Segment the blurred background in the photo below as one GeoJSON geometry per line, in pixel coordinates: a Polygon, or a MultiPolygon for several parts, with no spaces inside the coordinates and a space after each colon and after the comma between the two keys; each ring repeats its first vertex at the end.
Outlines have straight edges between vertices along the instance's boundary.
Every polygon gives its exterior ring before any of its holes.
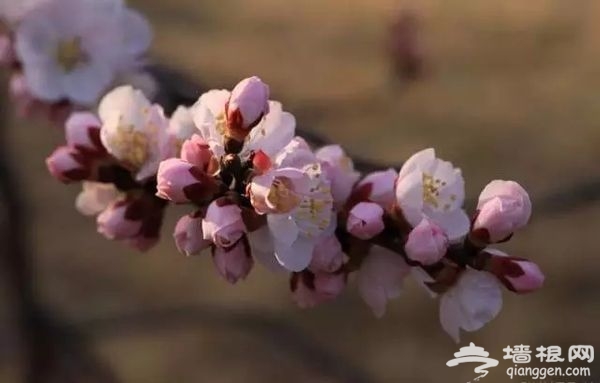
{"type": "MultiPolygon", "coordinates": [[[[590,198],[597,195],[600,158],[600,2],[593,0],[484,1],[480,0],[302,0],[288,1],[266,0],[130,0],[129,4],[146,14],[155,28],[154,58],[207,86],[230,87],[242,78],[256,73],[271,86],[272,96],[296,115],[300,125],[343,145],[350,152],[376,161],[398,163],[422,148],[433,146],[441,157],[461,166],[467,183],[467,195],[473,200],[490,179],[515,179],[531,192],[534,208],[532,224],[501,248],[513,255],[531,258],[541,265],[547,276],[545,289],[527,297],[506,293],[502,314],[479,332],[463,334],[460,347],[473,341],[502,362],[483,380],[489,383],[508,381],[502,349],[509,345],[563,345],[563,354],[574,344],[600,345],[600,254],[596,236],[600,230],[600,203],[590,198]],[[591,200],[575,203],[582,196],[591,200]]],[[[105,378],[78,380],[82,382],[397,382],[467,382],[475,377],[472,364],[449,369],[445,364],[459,348],[439,327],[437,302],[410,281],[403,296],[391,304],[385,318],[377,320],[359,298],[353,283],[338,301],[310,310],[299,310],[290,300],[286,275],[274,275],[257,266],[248,279],[232,287],[216,275],[208,255],[189,259],[177,253],[170,235],[179,211],[171,210],[164,227],[164,241],[148,253],[140,254],[96,234],[94,220],[82,216],[72,207],[79,187],[64,187],[47,174],[44,159],[63,139],[61,133],[41,123],[22,122],[8,115],[10,155],[30,211],[27,218],[38,299],[68,328],[59,338],[66,341],[75,332],[82,338],[65,363],[85,355],[109,373],[105,378]]],[[[24,348],[18,343],[11,293],[3,282],[0,298],[0,382],[17,382],[24,348]]],[[[590,365],[593,377],[567,379],[574,382],[599,382],[600,364],[590,365]]]]}

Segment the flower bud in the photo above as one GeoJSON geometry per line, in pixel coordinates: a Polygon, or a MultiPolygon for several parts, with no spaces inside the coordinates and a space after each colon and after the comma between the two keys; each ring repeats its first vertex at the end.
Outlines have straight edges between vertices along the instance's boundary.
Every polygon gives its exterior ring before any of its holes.
{"type": "Polygon", "coordinates": [[[204,239],[212,241],[217,247],[227,248],[232,246],[242,237],[246,230],[242,217],[240,207],[225,198],[219,198],[211,203],[208,208],[205,217],[202,222],[202,230],[204,239]]]}
{"type": "Polygon", "coordinates": [[[358,238],[365,240],[370,239],[382,232],[384,228],[384,223],[382,218],[384,212],[382,207],[375,203],[367,202],[360,202],[351,209],[347,221],[346,228],[349,233],[358,238]]]}
{"type": "Polygon", "coordinates": [[[103,235],[108,239],[117,240],[132,238],[138,234],[142,227],[142,213],[139,205],[136,201],[126,200],[121,200],[114,203],[97,216],[97,228],[99,233],[103,235]]]}
{"type": "Polygon", "coordinates": [[[316,273],[314,279],[314,287],[316,292],[321,295],[324,299],[329,300],[336,298],[344,289],[346,285],[346,274],[342,272],[340,273],[316,273]]]}
{"type": "Polygon", "coordinates": [[[183,142],[180,155],[181,159],[189,163],[198,167],[204,171],[210,173],[209,168],[214,168],[216,164],[213,154],[205,140],[200,135],[193,135],[191,138],[183,142]]]}
{"type": "Polygon", "coordinates": [[[519,294],[532,292],[542,287],[544,282],[545,277],[538,265],[533,262],[526,259],[515,257],[511,257],[500,251],[495,249],[487,249],[483,251],[489,257],[486,263],[485,270],[493,274],[510,290],[519,294]]]}
{"type": "Polygon", "coordinates": [[[290,285],[294,302],[301,308],[309,308],[330,300],[338,296],[343,290],[346,284],[346,277],[344,273],[316,273],[307,270],[297,273],[293,273],[290,281],[290,285]]]}
{"type": "Polygon", "coordinates": [[[519,184],[513,181],[508,181],[496,180],[491,182],[485,187],[480,196],[477,208],[478,212],[473,225],[472,235],[477,239],[486,243],[496,243],[507,239],[515,231],[525,226],[530,218],[531,212],[531,202],[527,193],[519,184]]]}
{"type": "Polygon", "coordinates": [[[243,80],[236,85],[232,91],[226,109],[228,136],[238,141],[242,141],[253,127],[257,125],[260,120],[269,110],[269,87],[264,83],[258,77],[254,76],[243,80]]]}
{"type": "Polygon", "coordinates": [[[396,170],[392,169],[390,169],[383,171],[377,171],[369,174],[362,179],[356,186],[351,196],[351,200],[358,202],[365,201],[369,201],[377,203],[383,207],[391,206],[395,200],[395,184],[398,174],[396,170]]]}
{"type": "Polygon", "coordinates": [[[253,267],[254,262],[251,256],[250,246],[246,237],[244,236],[232,247],[228,249],[217,246],[213,247],[213,261],[216,268],[222,277],[226,279],[229,283],[234,284],[241,279],[245,279],[253,267]]]}
{"type": "Polygon", "coordinates": [[[6,35],[0,35],[0,65],[8,67],[14,64],[16,60],[16,54],[13,43],[10,37],[6,35]]]}
{"type": "Polygon", "coordinates": [[[331,273],[339,270],[343,263],[344,259],[344,254],[340,243],[335,235],[330,235],[321,239],[314,248],[313,254],[309,269],[314,272],[327,272],[331,273]]]}
{"type": "Polygon", "coordinates": [[[212,177],[208,175],[200,168],[178,158],[171,158],[160,163],[157,175],[157,191],[156,195],[161,198],[172,201],[176,203],[185,203],[190,201],[197,202],[202,202],[213,196],[217,188],[216,182],[212,177]]]}
{"type": "Polygon", "coordinates": [[[47,167],[52,176],[62,182],[66,183],[83,180],[89,177],[91,172],[88,163],[80,152],[73,148],[67,146],[63,146],[56,149],[46,160],[47,167]]]}
{"type": "Polygon", "coordinates": [[[90,151],[96,153],[106,153],[100,139],[100,131],[101,123],[97,117],[93,114],[88,112],[75,112],[70,115],[66,122],[65,129],[66,140],[68,145],[82,151],[90,151]]]}
{"type": "Polygon", "coordinates": [[[438,262],[446,253],[449,243],[449,239],[442,229],[438,225],[426,218],[424,218],[409,234],[405,247],[406,254],[410,260],[416,261],[424,265],[429,265],[438,262]]]}
{"type": "Polygon", "coordinates": [[[176,225],[173,236],[179,252],[188,256],[198,254],[203,250],[210,246],[210,241],[204,239],[202,229],[202,218],[200,212],[197,212],[192,214],[186,215],[179,219],[176,225]]]}

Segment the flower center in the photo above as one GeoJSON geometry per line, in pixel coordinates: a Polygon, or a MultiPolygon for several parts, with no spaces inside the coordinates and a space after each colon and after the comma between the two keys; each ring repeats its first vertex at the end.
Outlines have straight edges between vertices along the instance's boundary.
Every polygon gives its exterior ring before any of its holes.
{"type": "Polygon", "coordinates": [[[118,154],[120,160],[137,169],[141,167],[145,163],[149,156],[148,149],[149,145],[147,136],[144,133],[137,131],[133,125],[125,126],[122,125],[117,128],[116,134],[112,135],[109,140],[109,145],[114,152],[118,154]]]}
{"type": "Polygon", "coordinates": [[[447,185],[446,181],[436,178],[429,174],[423,173],[422,179],[423,187],[423,200],[425,204],[427,204],[436,209],[443,208],[444,211],[449,211],[452,206],[452,202],[454,202],[457,198],[455,194],[451,194],[449,197],[449,201],[443,201],[443,197],[440,196],[440,190],[447,185]]]}
{"type": "Polygon", "coordinates": [[[63,70],[67,72],[71,72],[76,66],[85,61],[86,57],[84,52],[81,46],[81,39],[77,37],[68,40],[64,40],[59,42],[56,50],[56,59],[58,63],[63,70]]]}
{"type": "Polygon", "coordinates": [[[285,213],[290,211],[300,204],[300,197],[294,192],[292,183],[290,179],[286,177],[276,177],[273,182],[267,196],[268,201],[274,206],[276,211],[280,213],[285,213]]]}

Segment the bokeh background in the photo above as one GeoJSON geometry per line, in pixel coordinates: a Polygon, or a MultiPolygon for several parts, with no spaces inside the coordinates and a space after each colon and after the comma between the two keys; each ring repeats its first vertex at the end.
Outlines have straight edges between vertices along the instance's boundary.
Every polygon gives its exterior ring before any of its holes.
{"type": "MultiPolygon", "coordinates": [[[[461,347],[473,341],[499,360],[506,345],[561,345],[588,344],[600,346],[600,248],[598,244],[600,203],[591,201],[553,211],[551,203],[536,211],[536,201],[547,201],[546,196],[600,178],[600,23],[600,1],[591,0],[484,1],[480,0],[301,0],[289,1],[267,0],[131,0],[130,4],[145,13],[156,29],[153,57],[207,86],[228,86],[254,73],[270,84],[273,98],[282,101],[304,128],[321,133],[354,153],[377,161],[400,162],[416,151],[430,146],[463,169],[469,197],[474,198],[490,179],[515,179],[530,190],[535,208],[531,225],[501,248],[514,255],[529,257],[540,264],[547,276],[545,289],[526,297],[506,293],[502,313],[480,332],[463,334],[461,347]],[[416,41],[423,66],[415,77],[399,77],[390,57],[390,29],[400,15],[410,15],[410,38],[416,41]]],[[[392,303],[386,316],[377,321],[358,296],[353,283],[338,301],[310,310],[299,310],[290,300],[286,275],[274,275],[257,266],[248,279],[232,287],[217,276],[208,255],[190,259],[178,254],[170,237],[177,213],[172,210],[165,224],[162,244],[143,255],[96,235],[94,220],[79,215],[72,206],[79,188],[60,185],[47,174],[43,159],[63,140],[60,133],[42,123],[23,122],[9,116],[10,149],[30,210],[28,222],[35,263],[35,281],[42,303],[83,334],[92,353],[123,382],[416,382],[466,382],[475,377],[471,365],[448,368],[445,364],[459,348],[439,327],[438,304],[410,281],[403,296],[392,303]]],[[[0,301],[0,382],[17,382],[20,354],[14,340],[15,324],[5,286],[0,301]]],[[[505,370],[513,364],[503,360],[483,381],[508,382],[505,370]]],[[[564,379],[572,382],[599,381],[600,364],[590,365],[593,377],[564,379]]]]}

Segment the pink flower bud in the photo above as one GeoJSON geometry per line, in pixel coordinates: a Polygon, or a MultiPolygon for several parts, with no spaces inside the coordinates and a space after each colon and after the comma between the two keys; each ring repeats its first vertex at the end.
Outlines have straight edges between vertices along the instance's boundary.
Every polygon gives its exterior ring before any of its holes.
{"type": "Polygon", "coordinates": [[[355,171],[353,161],[346,154],[339,145],[327,145],[316,151],[315,154],[322,166],[327,178],[330,182],[332,195],[337,208],[343,207],[351,193],[354,185],[360,177],[360,173],[355,171]]]}
{"type": "Polygon", "coordinates": [[[234,284],[241,279],[245,279],[253,267],[254,262],[251,256],[250,246],[246,237],[244,236],[232,247],[228,249],[217,246],[213,247],[213,261],[216,268],[222,277],[226,279],[229,283],[234,284]]]}
{"type": "Polygon", "coordinates": [[[382,207],[375,203],[367,202],[360,202],[351,209],[347,221],[346,228],[349,233],[358,238],[365,240],[370,239],[382,232],[384,228],[384,223],[382,218],[384,212],[382,207]]]}
{"type": "Polygon", "coordinates": [[[485,269],[493,274],[511,291],[522,294],[532,292],[542,287],[545,279],[544,275],[538,265],[533,262],[526,259],[515,257],[511,257],[500,251],[495,249],[487,249],[483,251],[490,257],[487,262],[485,269]]]}
{"type": "Polygon", "coordinates": [[[131,238],[126,239],[126,243],[132,248],[141,252],[145,252],[156,245],[160,239],[158,236],[154,236],[148,237],[142,234],[135,236],[131,238]]]}
{"type": "Polygon", "coordinates": [[[138,234],[142,227],[142,214],[139,210],[138,205],[134,201],[126,200],[122,200],[112,204],[97,217],[97,228],[99,233],[112,240],[119,240],[132,238],[138,234]]]}
{"type": "Polygon", "coordinates": [[[369,174],[362,179],[356,186],[351,196],[351,200],[356,202],[369,201],[377,203],[383,207],[389,207],[395,202],[395,185],[398,174],[396,170],[392,169],[389,169],[385,171],[377,171],[369,174]]]}
{"type": "Polygon", "coordinates": [[[195,134],[189,139],[182,144],[181,153],[180,157],[185,161],[202,169],[203,171],[208,172],[210,166],[214,158],[209,146],[201,136],[195,134]]]}
{"type": "Polygon", "coordinates": [[[70,115],[66,122],[65,129],[66,140],[68,145],[77,149],[85,151],[85,150],[97,153],[104,153],[106,152],[100,140],[100,131],[101,123],[97,117],[93,114],[88,112],[75,112],[70,115]]]}
{"type": "Polygon", "coordinates": [[[199,202],[204,201],[213,196],[216,191],[217,186],[215,180],[198,167],[178,158],[170,158],[160,163],[157,175],[157,191],[156,195],[161,198],[178,203],[185,203],[190,201],[199,202]]]}
{"type": "Polygon", "coordinates": [[[188,256],[198,254],[203,250],[210,246],[211,242],[204,239],[202,229],[202,218],[200,212],[198,212],[181,217],[177,223],[173,235],[179,252],[188,256]]]}
{"type": "Polygon", "coordinates": [[[444,257],[449,244],[449,239],[443,230],[438,225],[426,218],[424,218],[409,234],[405,247],[406,254],[410,260],[416,261],[424,265],[429,265],[437,262],[444,257]]]}
{"type": "Polygon", "coordinates": [[[314,272],[327,272],[332,273],[339,270],[343,263],[344,259],[344,254],[340,243],[335,235],[330,235],[321,239],[314,248],[313,254],[309,269],[314,272]]]}
{"type": "Polygon", "coordinates": [[[228,130],[232,137],[238,140],[243,140],[251,128],[257,124],[264,115],[268,113],[269,109],[268,98],[269,100],[269,87],[264,83],[258,77],[254,76],[243,80],[236,85],[232,91],[226,109],[228,130]]]}
{"type": "Polygon", "coordinates": [[[212,241],[216,246],[226,248],[231,247],[242,237],[246,230],[241,214],[242,210],[237,205],[233,204],[228,200],[224,198],[219,198],[211,203],[208,208],[205,217],[202,222],[202,230],[204,239],[212,241]]]}
{"type": "Polygon", "coordinates": [[[67,146],[63,146],[56,149],[46,160],[47,167],[52,176],[62,182],[67,183],[87,179],[90,175],[90,171],[88,163],[80,152],[73,148],[67,146]]]}
{"type": "Polygon", "coordinates": [[[513,181],[508,181],[496,180],[489,183],[482,192],[479,198],[477,215],[473,225],[473,235],[478,239],[488,243],[495,243],[505,240],[515,231],[525,226],[530,218],[531,212],[531,202],[527,193],[519,184],[513,181]]]}

